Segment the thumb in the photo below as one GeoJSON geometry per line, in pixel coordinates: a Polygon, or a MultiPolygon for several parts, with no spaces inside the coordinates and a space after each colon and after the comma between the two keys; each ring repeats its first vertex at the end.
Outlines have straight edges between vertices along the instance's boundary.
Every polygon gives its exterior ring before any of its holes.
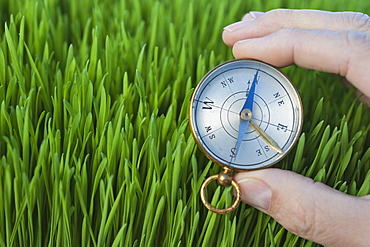
{"type": "Polygon", "coordinates": [[[319,182],[315,182],[311,179],[290,171],[283,170],[272,168],[240,173],[233,178],[240,186],[242,194],[242,200],[271,216],[288,230],[295,234],[312,241],[328,246],[364,246],[370,244],[370,200],[369,196],[363,197],[356,197],[345,194],[331,188],[319,182]]]}

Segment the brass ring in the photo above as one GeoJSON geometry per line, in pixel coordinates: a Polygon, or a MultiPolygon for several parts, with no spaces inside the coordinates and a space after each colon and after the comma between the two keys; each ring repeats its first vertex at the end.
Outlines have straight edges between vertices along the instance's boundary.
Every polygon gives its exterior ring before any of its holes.
{"type": "Polygon", "coordinates": [[[204,182],[201,187],[201,199],[206,208],[211,211],[215,213],[222,214],[230,213],[231,212],[237,208],[241,200],[241,191],[239,185],[233,180],[231,180],[231,185],[234,187],[235,191],[235,195],[236,199],[232,205],[228,208],[223,209],[219,209],[212,206],[208,201],[206,197],[206,188],[211,181],[216,180],[217,180],[219,175],[215,175],[208,177],[204,182]]]}

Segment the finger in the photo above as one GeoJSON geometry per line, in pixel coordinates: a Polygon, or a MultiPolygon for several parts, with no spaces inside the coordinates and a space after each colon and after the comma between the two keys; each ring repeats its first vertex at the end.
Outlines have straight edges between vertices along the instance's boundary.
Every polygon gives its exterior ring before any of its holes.
{"type": "Polygon", "coordinates": [[[347,195],[331,188],[321,183],[316,183],[311,179],[307,178],[295,173],[278,169],[270,168],[261,170],[239,173],[234,177],[235,181],[240,185],[242,194],[242,200],[271,216],[291,232],[302,237],[321,244],[331,246],[362,246],[370,242],[370,209],[370,200],[364,198],[347,195]]]}
{"type": "Polygon", "coordinates": [[[258,18],[250,18],[254,15],[251,14],[244,20],[230,25],[224,28],[223,37],[224,42],[231,47],[236,41],[252,38],[262,37],[284,28],[308,29],[321,30],[330,30],[334,31],[345,30],[359,31],[363,32],[370,33],[370,19],[368,15],[362,13],[352,12],[332,12],[316,10],[298,10],[278,9],[267,12],[264,14],[258,14],[258,18]]]}
{"type": "Polygon", "coordinates": [[[233,53],[236,58],[248,58],[260,60],[278,67],[282,67],[290,65],[294,63],[303,68],[318,70],[342,75],[363,93],[370,97],[370,88],[368,80],[370,73],[368,66],[370,62],[370,35],[361,32],[347,31],[302,30],[298,29],[283,29],[261,38],[249,39],[237,42],[233,48],[233,53]]]}

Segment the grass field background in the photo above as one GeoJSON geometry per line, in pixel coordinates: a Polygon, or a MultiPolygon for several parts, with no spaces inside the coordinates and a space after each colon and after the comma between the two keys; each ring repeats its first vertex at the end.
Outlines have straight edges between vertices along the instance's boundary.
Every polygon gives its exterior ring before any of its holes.
{"type": "MultiPolygon", "coordinates": [[[[275,8],[313,8],[336,11],[347,10],[370,13],[370,1],[275,0],[271,1],[253,0],[214,1],[196,0],[115,0],[43,1],[0,0],[0,246],[317,246],[313,243],[289,233],[270,217],[242,203],[235,212],[225,215],[209,213],[200,201],[199,189],[206,177],[218,173],[221,169],[208,161],[198,149],[190,133],[188,118],[189,100],[193,89],[205,73],[216,65],[232,58],[231,49],[223,44],[221,37],[223,27],[238,20],[247,12],[253,10],[265,11],[275,8]]],[[[341,83],[340,77],[292,66],[284,69],[301,93],[305,120],[301,137],[296,147],[277,167],[298,172],[346,193],[362,196],[370,193],[370,109],[356,100],[353,89],[348,90],[341,83]]],[[[229,189],[222,190],[214,183],[208,188],[214,192],[213,201],[219,207],[229,206],[233,199],[229,189]]]]}

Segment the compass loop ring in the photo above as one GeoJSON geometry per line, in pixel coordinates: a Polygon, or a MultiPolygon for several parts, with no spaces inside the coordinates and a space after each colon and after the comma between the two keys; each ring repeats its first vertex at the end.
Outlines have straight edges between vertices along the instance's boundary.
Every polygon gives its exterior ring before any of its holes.
{"type": "Polygon", "coordinates": [[[208,177],[201,186],[201,192],[200,190],[201,195],[201,199],[206,208],[211,211],[215,213],[222,214],[226,214],[236,209],[240,203],[241,199],[241,193],[240,186],[233,180],[231,180],[231,185],[233,186],[234,190],[234,194],[236,198],[234,202],[230,207],[223,209],[219,209],[213,206],[209,203],[207,198],[206,195],[206,189],[209,183],[213,181],[214,180],[218,180],[219,178],[219,174],[208,177]]]}

